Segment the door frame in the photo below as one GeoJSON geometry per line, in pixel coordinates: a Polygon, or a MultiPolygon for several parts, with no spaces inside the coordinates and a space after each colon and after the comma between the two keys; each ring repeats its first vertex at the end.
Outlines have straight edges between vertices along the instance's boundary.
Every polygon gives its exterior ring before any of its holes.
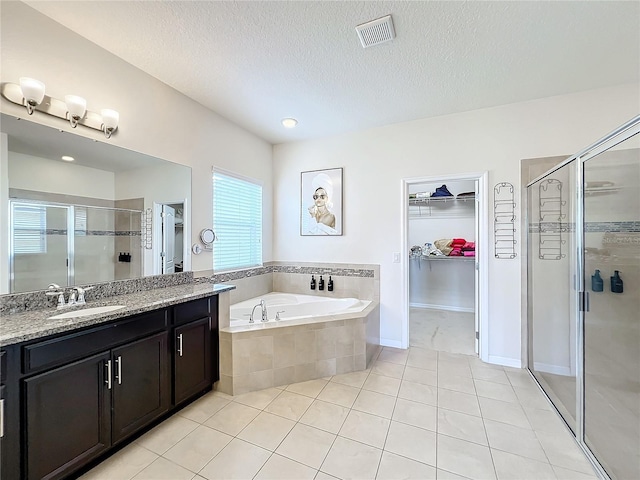
{"type": "Polygon", "coordinates": [[[156,275],[162,274],[162,266],[160,258],[160,253],[162,250],[163,241],[162,234],[162,206],[165,205],[183,204],[183,271],[191,271],[191,249],[190,245],[191,233],[191,224],[190,206],[187,198],[170,201],[153,201],[153,217],[152,226],[153,238],[151,251],[153,274],[156,275]]]}
{"type": "Polygon", "coordinates": [[[468,173],[406,178],[401,179],[401,192],[402,196],[401,207],[401,301],[402,308],[401,313],[402,332],[401,348],[409,348],[409,248],[408,244],[409,222],[409,186],[422,183],[443,183],[457,181],[478,181],[476,212],[476,228],[478,232],[478,238],[476,238],[476,262],[475,266],[477,274],[476,289],[476,314],[479,337],[478,342],[478,357],[488,363],[489,351],[488,347],[489,339],[488,310],[488,253],[490,248],[489,241],[488,183],[488,182],[488,171],[468,173]]]}

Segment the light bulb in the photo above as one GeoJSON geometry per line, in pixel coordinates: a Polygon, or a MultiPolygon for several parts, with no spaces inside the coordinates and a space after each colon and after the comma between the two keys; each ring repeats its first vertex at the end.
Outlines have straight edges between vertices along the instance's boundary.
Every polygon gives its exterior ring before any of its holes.
{"type": "Polygon", "coordinates": [[[86,101],[84,98],[74,95],[65,95],[65,101],[68,112],[68,116],[72,127],[75,128],[77,125],[79,120],[83,118],[85,114],[86,110],[86,101]]]}
{"type": "Polygon", "coordinates": [[[110,109],[102,109],[101,112],[103,123],[103,130],[105,134],[106,138],[110,138],[112,133],[116,130],[118,125],[119,119],[119,114],[117,111],[110,109]]]}

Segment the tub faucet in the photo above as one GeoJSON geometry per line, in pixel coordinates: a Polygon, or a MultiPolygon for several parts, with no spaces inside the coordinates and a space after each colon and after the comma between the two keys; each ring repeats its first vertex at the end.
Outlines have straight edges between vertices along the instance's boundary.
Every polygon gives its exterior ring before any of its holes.
{"type": "Polygon", "coordinates": [[[264,322],[268,322],[267,313],[267,309],[266,304],[264,300],[261,300],[260,303],[254,306],[252,311],[250,317],[249,323],[254,323],[253,316],[254,312],[257,307],[261,307],[261,321],[264,322]]]}

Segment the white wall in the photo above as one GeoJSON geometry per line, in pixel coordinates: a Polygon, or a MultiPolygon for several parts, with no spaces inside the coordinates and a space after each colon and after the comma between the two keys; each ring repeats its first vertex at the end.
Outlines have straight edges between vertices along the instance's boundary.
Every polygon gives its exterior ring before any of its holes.
{"type": "MultiPolygon", "coordinates": [[[[640,104],[639,84],[632,84],[404,123],[311,141],[274,146],[274,257],[283,261],[311,261],[372,263],[381,265],[381,338],[386,345],[401,345],[403,326],[402,322],[401,265],[392,263],[392,252],[401,252],[401,179],[406,178],[488,171],[490,193],[495,184],[503,181],[519,185],[520,159],[551,156],[578,151],[636,115],[640,104]],[[300,237],[299,232],[300,171],[344,167],[344,235],[339,237],[300,237]]],[[[520,303],[521,281],[521,255],[512,260],[498,260],[489,255],[489,360],[518,366],[521,362],[521,318],[520,303]]],[[[518,248],[522,241],[522,232],[517,231],[518,248]]]]}
{"type": "Polygon", "coordinates": [[[114,173],[70,163],[54,161],[24,154],[9,151],[8,173],[9,183],[9,188],[93,198],[108,200],[114,200],[115,187],[114,182],[115,177],[114,173]]]}
{"type": "MultiPolygon", "coordinates": [[[[186,214],[193,211],[191,207],[192,202],[190,185],[191,181],[191,172],[178,164],[168,164],[157,167],[149,167],[119,172],[116,176],[116,199],[144,198],[144,209],[154,208],[154,203],[179,203],[186,200],[187,209],[186,214]]],[[[154,259],[154,255],[159,255],[161,248],[154,239],[153,249],[144,249],[144,275],[154,275],[154,259]]],[[[160,235],[161,230],[158,220],[154,225],[157,229],[156,234],[160,235]]],[[[211,228],[211,218],[202,228],[211,228]]],[[[188,218],[186,228],[190,228],[188,218]]]]}
{"type": "MultiPolygon", "coordinates": [[[[263,237],[263,260],[272,260],[272,145],[250,133],[85,39],[65,28],[20,2],[1,2],[0,61],[2,68],[2,82],[18,82],[20,76],[29,76],[44,81],[48,95],[63,99],[65,94],[72,93],[86,97],[88,110],[98,111],[102,108],[112,108],[120,112],[120,125],[116,134],[109,141],[99,132],[86,128],[71,129],[67,121],[35,112],[29,120],[62,129],[77,134],[192,167],[193,190],[192,235],[189,244],[194,243],[200,230],[210,224],[212,215],[211,168],[214,164],[231,171],[260,180],[263,184],[263,237]]],[[[208,270],[212,268],[212,254],[206,252],[193,258],[193,270],[208,270]]],[[[0,112],[26,117],[25,109],[0,98],[0,112]]]]}

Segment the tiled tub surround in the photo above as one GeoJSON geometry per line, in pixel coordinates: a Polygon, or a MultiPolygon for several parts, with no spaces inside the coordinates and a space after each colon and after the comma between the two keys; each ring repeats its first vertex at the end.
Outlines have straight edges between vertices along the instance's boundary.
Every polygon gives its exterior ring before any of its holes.
{"type": "Polygon", "coordinates": [[[367,369],[379,348],[379,302],[375,299],[360,313],[341,314],[287,322],[281,326],[278,322],[261,323],[251,326],[229,327],[220,320],[220,381],[215,385],[216,390],[232,395],[298,382],[367,369]]]}
{"type": "MultiPolygon", "coordinates": [[[[122,305],[126,307],[107,313],[80,317],[61,319],[52,319],[48,318],[61,312],[52,308],[48,308],[7,315],[3,314],[0,323],[0,347],[14,344],[43,337],[50,335],[107,322],[117,319],[213,295],[219,293],[221,299],[229,296],[223,294],[235,288],[231,285],[207,284],[190,284],[165,287],[114,296],[100,300],[88,302],[86,306],[75,308],[79,310],[86,308],[109,305],[122,305]]],[[[228,308],[227,313],[220,316],[228,322],[228,308]]],[[[224,299],[224,306],[228,305],[228,300],[224,299]]],[[[74,309],[66,309],[62,312],[69,312],[74,309]]]]}
{"type": "Polygon", "coordinates": [[[344,298],[350,297],[365,300],[374,300],[379,301],[380,271],[379,265],[367,264],[344,264],[301,262],[268,262],[262,267],[212,275],[207,272],[195,273],[195,282],[230,283],[236,285],[236,290],[231,292],[231,304],[237,303],[273,291],[344,298]],[[315,275],[316,282],[321,274],[325,282],[325,290],[310,290],[311,275],[315,275]],[[333,279],[334,289],[331,293],[326,288],[330,275],[333,279]]]}
{"type": "Polygon", "coordinates": [[[268,262],[262,267],[212,275],[207,272],[195,272],[195,282],[231,283],[237,287],[227,295],[231,305],[275,291],[340,298],[350,297],[373,302],[361,313],[334,315],[327,319],[286,326],[274,326],[265,323],[250,331],[242,331],[229,327],[229,318],[222,318],[223,312],[229,315],[220,298],[220,380],[214,388],[224,393],[237,394],[285,384],[365,369],[379,347],[380,316],[379,311],[379,265],[361,264],[340,264],[301,262],[268,262]],[[310,290],[311,275],[315,275],[317,282],[321,274],[325,281],[325,290],[310,290]],[[330,275],[333,279],[334,290],[329,292],[326,288],[330,275]]]}
{"type": "MultiPolygon", "coordinates": [[[[180,272],[182,273],[149,276],[140,278],[94,284],[80,285],[85,288],[89,286],[93,287],[85,292],[85,298],[87,302],[102,300],[115,296],[127,295],[138,292],[145,292],[154,289],[193,284],[193,272],[180,272]]],[[[56,306],[57,296],[45,296],[46,289],[30,292],[5,295],[0,295],[0,316],[43,309],[56,306]]]]}

